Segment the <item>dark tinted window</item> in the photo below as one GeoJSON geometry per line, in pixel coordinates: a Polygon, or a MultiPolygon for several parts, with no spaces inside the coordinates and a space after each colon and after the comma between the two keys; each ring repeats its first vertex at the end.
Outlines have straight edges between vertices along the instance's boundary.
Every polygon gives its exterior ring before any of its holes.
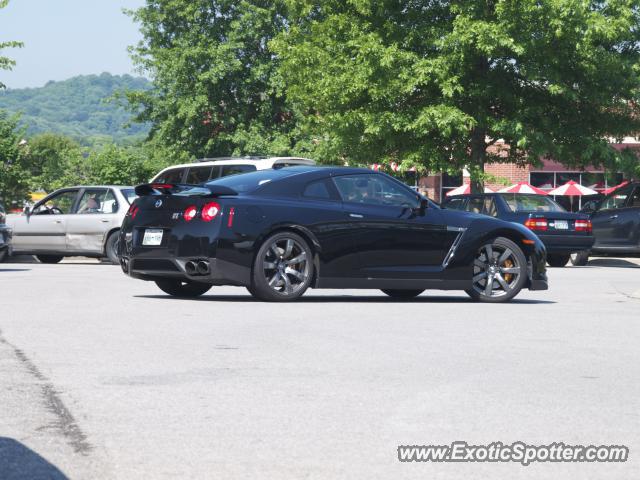
{"type": "Polygon", "coordinates": [[[452,209],[461,210],[464,208],[465,200],[465,198],[453,198],[446,201],[443,206],[448,209],[452,209]]]}
{"type": "Polygon", "coordinates": [[[355,175],[338,176],[334,178],[335,183],[341,196],[345,202],[369,204],[374,205],[401,206],[407,206],[416,209],[419,205],[418,195],[407,188],[380,174],[359,174],[355,175]]]}
{"type": "Polygon", "coordinates": [[[242,175],[235,175],[222,177],[206,183],[209,185],[223,185],[231,188],[239,193],[248,192],[255,190],[261,186],[280,179],[300,173],[300,171],[294,168],[276,169],[278,170],[270,169],[246,173],[242,175]]]}
{"type": "Polygon", "coordinates": [[[331,199],[331,195],[327,186],[325,180],[313,182],[307,185],[303,193],[303,196],[308,197],[324,199],[331,199]]]}
{"type": "Polygon", "coordinates": [[[630,200],[628,204],[629,207],[640,207],[640,187],[636,187],[636,188],[631,196],[630,200]]]}
{"type": "Polygon", "coordinates": [[[483,214],[495,217],[498,215],[496,207],[494,198],[492,197],[487,197],[484,199],[484,203],[483,214]]]}
{"type": "Polygon", "coordinates": [[[222,165],[221,176],[224,177],[241,173],[251,172],[256,171],[256,165],[251,165],[245,164],[247,165],[222,165]]]}
{"type": "Polygon", "coordinates": [[[210,178],[212,167],[210,166],[204,166],[200,167],[190,167],[187,176],[186,183],[191,184],[202,184],[207,182],[210,178]]]}
{"type": "Polygon", "coordinates": [[[180,168],[181,169],[173,169],[167,171],[155,180],[156,182],[161,183],[182,183],[183,173],[184,175],[184,169],[180,168]]]}
{"type": "Polygon", "coordinates": [[[617,189],[614,193],[605,198],[599,209],[602,210],[623,208],[627,202],[628,197],[632,192],[633,187],[634,186],[630,185],[625,187],[617,189]]]}
{"type": "Polygon", "coordinates": [[[474,198],[470,198],[468,204],[467,202],[466,210],[473,213],[479,213],[477,214],[483,213],[484,201],[485,200],[481,197],[472,197],[474,198]]]}

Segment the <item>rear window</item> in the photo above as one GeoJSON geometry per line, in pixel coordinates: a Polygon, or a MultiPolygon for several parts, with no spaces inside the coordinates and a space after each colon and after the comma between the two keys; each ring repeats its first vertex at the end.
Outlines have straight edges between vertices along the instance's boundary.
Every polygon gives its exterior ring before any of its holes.
{"type": "Polygon", "coordinates": [[[221,169],[221,176],[224,177],[238,174],[243,173],[252,172],[257,170],[255,165],[247,164],[241,164],[239,165],[223,165],[221,169]]]}
{"type": "Polygon", "coordinates": [[[137,196],[134,189],[120,189],[121,192],[129,204],[132,204],[133,202],[137,197],[137,196]]]}
{"type": "Polygon", "coordinates": [[[564,212],[567,211],[550,198],[545,196],[539,195],[517,194],[513,194],[511,195],[504,195],[503,197],[511,211],[516,212],[564,212]]]}
{"type": "Polygon", "coordinates": [[[218,178],[207,183],[207,185],[221,185],[229,187],[239,193],[249,192],[255,190],[263,185],[273,181],[282,179],[300,172],[296,169],[285,168],[276,170],[270,169],[251,172],[240,175],[234,175],[218,178]]]}

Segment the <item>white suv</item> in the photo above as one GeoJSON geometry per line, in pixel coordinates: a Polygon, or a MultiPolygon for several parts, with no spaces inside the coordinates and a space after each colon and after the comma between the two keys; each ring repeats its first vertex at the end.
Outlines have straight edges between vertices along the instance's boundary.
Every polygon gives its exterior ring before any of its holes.
{"type": "Polygon", "coordinates": [[[193,163],[172,166],[164,169],[152,179],[150,183],[168,183],[201,184],[219,177],[259,170],[274,169],[298,165],[316,165],[314,160],[298,157],[226,157],[210,159],[206,158],[193,163]]]}

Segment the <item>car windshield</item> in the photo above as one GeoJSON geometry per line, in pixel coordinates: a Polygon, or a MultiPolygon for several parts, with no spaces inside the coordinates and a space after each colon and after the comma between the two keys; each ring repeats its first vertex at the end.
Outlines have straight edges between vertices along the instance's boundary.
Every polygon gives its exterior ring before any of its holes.
{"type": "Polygon", "coordinates": [[[133,202],[137,197],[137,196],[134,189],[120,189],[121,192],[129,204],[132,204],[133,202]]]}
{"type": "Polygon", "coordinates": [[[542,195],[518,194],[505,194],[503,197],[511,211],[516,212],[565,212],[566,210],[550,198],[542,195]]]}
{"type": "Polygon", "coordinates": [[[287,177],[307,170],[306,168],[295,167],[274,170],[270,169],[232,175],[216,179],[207,183],[207,185],[220,185],[228,187],[239,193],[250,192],[267,183],[287,177]]]}

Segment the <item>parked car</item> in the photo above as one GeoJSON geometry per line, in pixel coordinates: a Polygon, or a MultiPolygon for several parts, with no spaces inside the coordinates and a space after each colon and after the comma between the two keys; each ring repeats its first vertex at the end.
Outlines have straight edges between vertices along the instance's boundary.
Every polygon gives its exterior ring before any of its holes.
{"type": "Polygon", "coordinates": [[[12,230],[6,224],[6,212],[3,205],[0,203],[0,263],[4,261],[11,253],[11,244],[12,230]]]}
{"type": "Polygon", "coordinates": [[[135,196],[134,188],[121,186],[77,186],[56,191],[35,204],[32,209],[26,208],[23,214],[7,215],[7,222],[13,230],[13,254],[34,254],[42,263],[58,263],[66,256],[106,257],[114,263],[118,262],[116,248],[118,233],[124,217],[135,196]]]}
{"type": "Polygon", "coordinates": [[[214,179],[235,174],[267,169],[277,169],[297,165],[315,165],[314,160],[297,157],[222,157],[220,158],[202,159],[194,163],[171,166],[161,171],[152,179],[150,183],[169,183],[202,184],[214,179]]]}
{"type": "Polygon", "coordinates": [[[136,187],[137,198],[123,223],[118,246],[122,270],[131,277],[155,282],[161,290],[173,296],[193,297],[204,294],[214,285],[243,285],[257,298],[268,301],[289,301],[299,297],[309,288],[357,288],[380,289],[390,297],[409,298],[417,296],[425,289],[464,289],[475,301],[502,302],[510,300],[524,288],[539,290],[547,289],[545,247],[535,234],[524,226],[485,216],[442,209],[390,176],[366,169],[304,166],[275,170],[265,170],[217,179],[202,186],[155,185],[149,184],[136,187]]]}
{"type": "Polygon", "coordinates": [[[590,249],[586,249],[572,256],[572,262],[576,265],[586,265],[591,254],[610,255],[640,255],[640,182],[634,182],[621,187],[600,200],[586,203],[581,211],[589,215],[593,226],[593,232],[595,239],[595,243],[590,249]]]}
{"type": "Polygon", "coordinates": [[[564,267],[570,259],[571,254],[591,248],[594,242],[591,222],[588,215],[581,213],[574,213],[568,212],[551,198],[543,195],[538,195],[514,193],[490,193],[486,194],[449,196],[443,203],[444,208],[462,210],[479,213],[522,224],[535,232],[545,245],[547,250],[547,262],[554,267],[564,267]]]}

